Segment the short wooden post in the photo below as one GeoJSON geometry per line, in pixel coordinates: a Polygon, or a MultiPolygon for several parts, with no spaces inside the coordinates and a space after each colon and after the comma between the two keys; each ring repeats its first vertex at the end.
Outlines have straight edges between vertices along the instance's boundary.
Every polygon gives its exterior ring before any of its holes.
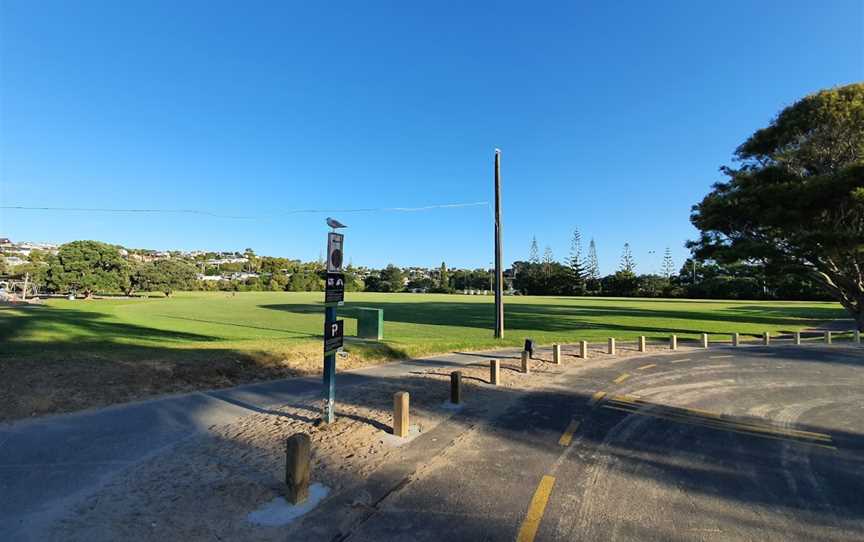
{"type": "Polygon", "coordinates": [[[409,393],[403,391],[394,393],[393,434],[398,437],[407,437],[409,430],[409,393]]]}
{"type": "Polygon", "coordinates": [[[490,362],[490,385],[499,385],[500,381],[500,360],[496,359],[492,359],[490,362]]]}
{"type": "Polygon", "coordinates": [[[523,350],[521,356],[522,368],[522,372],[526,374],[530,373],[529,359],[529,355],[528,351],[523,350]]]}
{"type": "Polygon", "coordinates": [[[670,350],[675,351],[678,349],[677,336],[673,333],[670,337],[670,350]]]}
{"type": "Polygon", "coordinates": [[[824,332],[824,342],[827,344],[832,344],[832,333],[829,329],[824,332]]]}
{"type": "Polygon", "coordinates": [[[608,354],[612,355],[616,355],[616,339],[610,337],[608,340],[608,354]]]}
{"type": "Polygon", "coordinates": [[[462,373],[459,371],[453,371],[450,375],[451,379],[451,383],[450,392],[451,390],[450,399],[451,403],[456,404],[460,404],[461,400],[461,385],[462,373]]]}
{"type": "Polygon", "coordinates": [[[859,330],[855,329],[854,331],[853,329],[853,339],[854,343],[859,344],[861,343],[861,334],[859,330]]]}
{"type": "Polygon", "coordinates": [[[641,352],[646,352],[646,337],[644,336],[640,336],[638,340],[638,351],[641,352]]]}
{"type": "Polygon", "coordinates": [[[795,331],[797,332],[794,332],[793,340],[795,345],[801,345],[801,335],[800,331],[795,331]]]}
{"type": "MultiPolygon", "coordinates": [[[[580,355],[582,359],[588,359],[588,342],[584,340],[580,342],[580,355]]],[[[614,350],[614,346],[613,344],[613,348],[614,350]]]]}
{"type": "Polygon", "coordinates": [[[732,345],[737,348],[740,344],[740,334],[736,332],[737,333],[733,333],[732,338],[732,345]]]}
{"type": "Polygon", "coordinates": [[[311,467],[310,461],[311,457],[311,440],[308,434],[302,433],[295,433],[286,440],[286,464],[285,471],[286,499],[290,504],[295,505],[302,503],[308,498],[309,490],[311,467]]]}
{"type": "Polygon", "coordinates": [[[553,361],[556,365],[561,363],[561,345],[559,344],[553,344],[553,361]]]}
{"type": "Polygon", "coordinates": [[[702,349],[703,348],[708,348],[709,341],[707,333],[702,333],[701,338],[702,349]]]}
{"type": "Polygon", "coordinates": [[[763,344],[766,345],[770,345],[770,332],[765,331],[763,335],[763,344]]]}

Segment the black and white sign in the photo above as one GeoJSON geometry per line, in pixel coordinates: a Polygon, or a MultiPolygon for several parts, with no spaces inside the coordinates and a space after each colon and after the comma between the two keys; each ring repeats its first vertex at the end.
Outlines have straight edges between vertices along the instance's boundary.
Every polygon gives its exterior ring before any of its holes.
{"type": "Polygon", "coordinates": [[[327,270],[328,273],[338,273],[342,271],[343,257],[343,244],[344,236],[345,235],[333,232],[328,233],[328,247],[327,270]]]}
{"type": "Polygon", "coordinates": [[[344,291],[345,285],[344,274],[340,273],[327,273],[326,277],[325,298],[325,302],[326,304],[343,302],[344,298],[344,291]]]}
{"type": "Polygon", "coordinates": [[[344,320],[338,320],[334,322],[325,322],[324,337],[324,351],[325,355],[329,354],[334,352],[343,346],[343,340],[344,320]]]}

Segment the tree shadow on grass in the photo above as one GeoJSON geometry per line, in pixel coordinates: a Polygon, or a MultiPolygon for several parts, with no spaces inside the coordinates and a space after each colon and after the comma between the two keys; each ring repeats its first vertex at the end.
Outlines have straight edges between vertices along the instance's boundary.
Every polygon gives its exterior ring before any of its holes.
{"type": "MultiPolygon", "coordinates": [[[[682,304],[682,310],[589,304],[579,303],[576,297],[572,303],[562,304],[505,303],[505,321],[509,330],[553,332],[570,331],[581,329],[615,327],[608,322],[596,321],[599,316],[605,319],[622,318],[643,318],[647,320],[668,320],[670,325],[666,327],[649,327],[617,324],[623,329],[648,331],[652,329],[671,332],[692,333],[704,331],[694,326],[688,327],[681,324],[694,321],[705,322],[758,324],[772,327],[787,326],[796,328],[817,325],[824,321],[843,316],[842,310],[825,307],[800,307],[769,304],[739,307],[726,307],[716,310],[687,310],[688,304],[682,304]]],[[[384,321],[417,324],[491,329],[494,324],[494,315],[490,305],[481,303],[424,301],[418,303],[381,300],[374,306],[383,309],[384,321]]],[[[259,306],[263,308],[300,314],[319,313],[321,309],[320,305],[300,304],[265,304],[259,306]]],[[[371,303],[347,302],[338,311],[345,316],[356,318],[360,308],[368,308],[371,303]]],[[[648,304],[654,300],[643,300],[648,304]]]]}

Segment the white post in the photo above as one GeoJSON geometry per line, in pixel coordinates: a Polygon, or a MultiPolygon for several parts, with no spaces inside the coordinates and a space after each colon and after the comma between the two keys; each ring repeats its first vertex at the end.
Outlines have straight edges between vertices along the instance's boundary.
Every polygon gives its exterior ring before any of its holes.
{"type": "Polygon", "coordinates": [[[763,337],[763,344],[765,345],[769,345],[770,343],[770,332],[765,331],[763,337]]]}
{"type": "Polygon", "coordinates": [[[608,340],[608,354],[612,355],[616,355],[616,342],[615,338],[610,337],[608,340]]]}
{"type": "Polygon", "coordinates": [[[588,342],[584,340],[580,342],[580,352],[581,356],[584,360],[588,358],[588,342]]]}
{"type": "Polygon", "coordinates": [[[832,333],[829,329],[824,332],[824,342],[827,344],[832,344],[832,333]]]}
{"type": "Polygon", "coordinates": [[[646,340],[645,336],[640,336],[638,342],[638,351],[641,352],[646,352],[646,340]]]}
{"type": "Polygon", "coordinates": [[[853,339],[856,344],[860,344],[861,342],[861,335],[859,330],[855,329],[853,332],[853,339]]]}
{"type": "Polygon", "coordinates": [[[673,335],[670,336],[670,349],[674,351],[678,349],[677,340],[677,336],[673,334],[673,335]]]}
{"type": "Polygon", "coordinates": [[[735,347],[739,346],[740,342],[740,337],[739,333],[735,332],[737,333],[733,333],[732,338],[732,345],[735,347]]]}
{"type": "Polygon", "coordinates": [[[561,345],[559,344],[553,344],[553,361],[556,365],[561,363],[561,345]]]}
{"type": "Polygon", "coordinates": [[[708,347],[708,335],[707,333],[703,333],[701,337],[702,347],[707,349],[708,347]]]}
{"type": "Polygon", "coordinates": [[[795,333],[794,331],[794,344],[797,345],[801,345],[801,335],[800,331],[796,331],[795,333]]]}

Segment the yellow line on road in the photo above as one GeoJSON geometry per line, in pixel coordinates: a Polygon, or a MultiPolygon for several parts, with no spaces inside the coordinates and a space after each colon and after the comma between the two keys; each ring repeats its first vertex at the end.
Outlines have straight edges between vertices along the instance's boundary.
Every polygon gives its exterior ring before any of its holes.
{"type": "Polygon", "coordinates": [[[648,364],[646,365],[645,365],[638,367],[638,370],[645,370],[658,366],[655,364],[648,364]]]}
{"type": "Polygon", "coordinates": [[[522,524],[516,539],[517,542],[533,542],[539,528],[547,503],[555,482],[555,478],[546,474],[541,480],[534,494],[528,509],[527,514],[522,524]]]}
{"type": "Polygon", "coordinates": [[[569,446],[572,441],[575,431],[579,429],[580,421],[573,419],[570,423],[562,435],[559,440],[559,445],[564,446],[569,446]]]}
{"type": "Polygon", "coordinates": [[[614,383],[619,384],[623,382],[629,378],[631,374],[626,373],[623,373],[613,381],[614,383]]]}
{"type": "Polygon", "coordinates": [[[682,358],[684,359],[672,360],[671,363],[680,363],[690,361],[690,359],[688,358],[682,358]]]}
{"type": "Polygon", "coordinates": [[[595,405],[596,404],[600,401],[606,396],[606,392],[604,391],[598,391],[593,394],[593,395],[590,401],[589,402],[589,406],[595,405]]]}

